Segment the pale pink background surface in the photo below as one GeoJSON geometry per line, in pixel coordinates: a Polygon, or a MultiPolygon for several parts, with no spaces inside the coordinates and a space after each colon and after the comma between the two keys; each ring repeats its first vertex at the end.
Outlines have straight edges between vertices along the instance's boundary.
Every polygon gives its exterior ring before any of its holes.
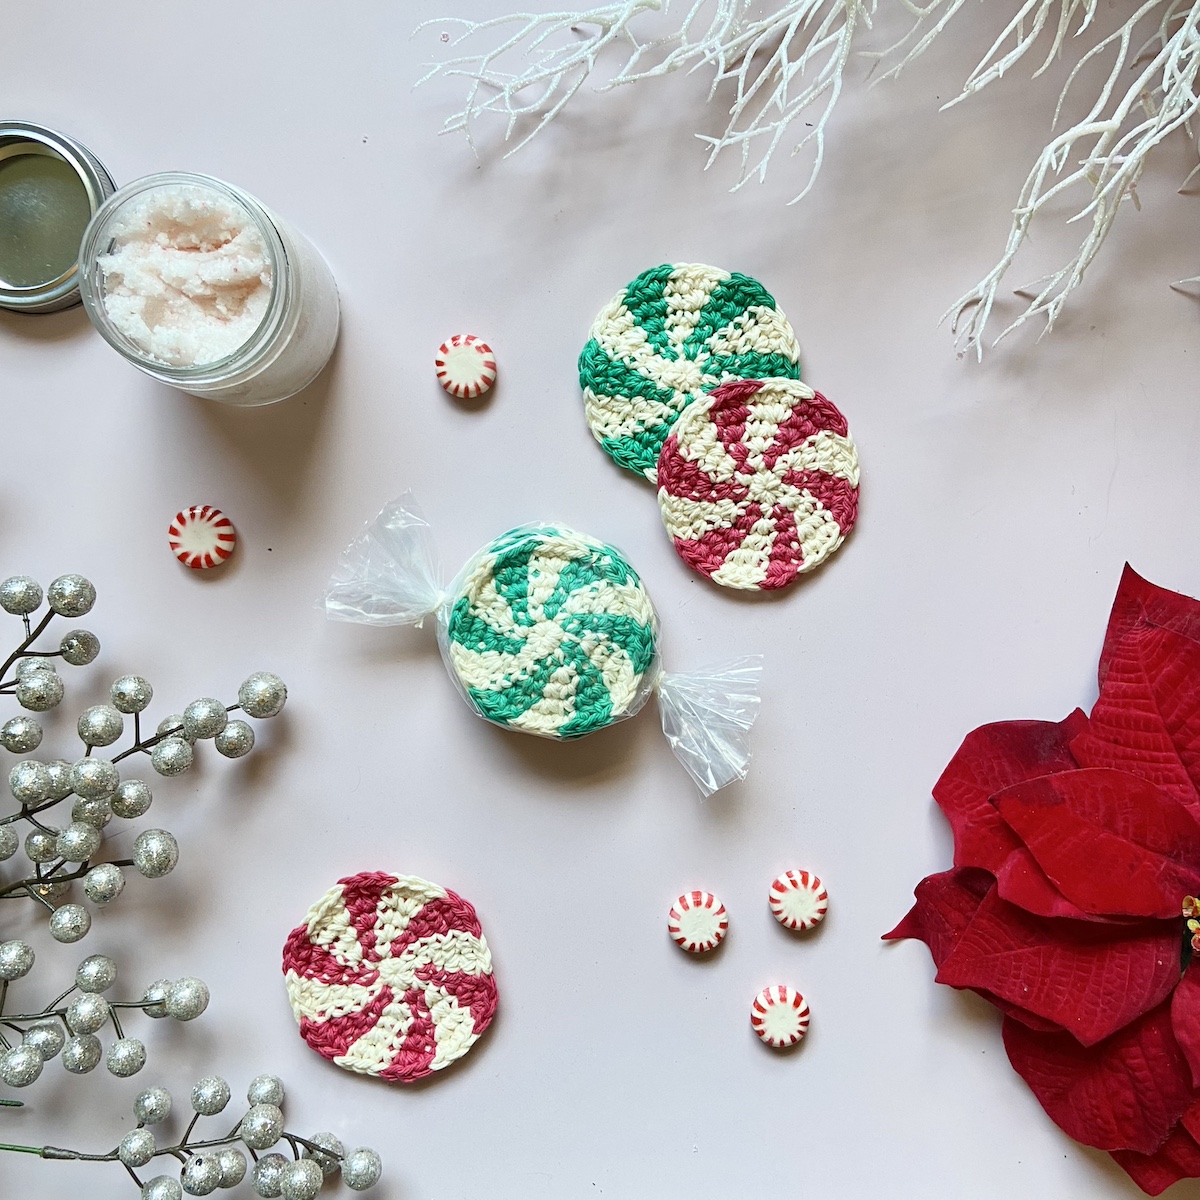
{"type": "MultiPolygon", "coordinates": [[[[1064,1138],[1006,1063],[992,1009],[938,986],[922,945],[881,945],[922,875],[950,864],[949,835],[928,791],[965,732],[986,720],[1059,717],[1094,698],[1094,661],[1123,562],[1169,587],[1200,595],[1196,303],[1166,285],[1200,270],[1196,199],[1174,194],[1193,160],[1182,137],[1163,150],[1059,329],[1041,345],[1021,334],[979,364],[957,359],[939,314],[995,261],[1020,183],[1043,141],[1061,72],[1031,86],[1023,67],[973,103],[937,114],[990,42],[996,18],[975,5],[910,73],[868,91],[861,61],[833,124],[824,176],[804,204],[784,207],[800,181],[782,155],[769,183],[729,195],[732,163],[705,174],[695,131],[715,128],[699,75],[579,100],[564,119],[518,156],[501,162],[488,126],[478,164],[461,139],[435,136],[460,92],[448,83],[410,90],[442,27],[409,40],[420,17],[491,9],[487,1],[1,3],[4,114],[61,127],[92,147],[121,182],[164,168],[207,172],[242,185],[290,219],[325,252],[342,289],[344,332],[333,366],[304,396],[248,413],[177,395],[141,377],[94,336],[80,310],[43,318],[0,317],[6,468],[0,476],[0,547],[4,572],[86,572],[99,587],[100,666],[75,676],[48,747],[74,754],[70,720],[120,672],[138,669],[155,683],[157,717],[202,694],[229,696],[252,668],[282,673],[293,698],[252,759],[231,765],[209,752],[192,776],[159,785],[152,817],[182,839],[180,868],[157,884],[135,878],[81,948],[58,948],[39,935],[43,986],[66,979],[83,950],[118,954],[129,992],[160,975],[201,974],[214,989],[210,1013],[190,1027],[140,1022],[152,1059],[137,1079],[70,1078],[55,1064],[3,1125],[4,1139],[109,1148],[139,1087],[225,1073],[239,1094],[255,1071],[274,1070],[290,1085],[289,1126],[379,1147],[388,1167],[377,1200],[741,1200],[761,1195],[910,1200],[1111,1198],[1138,1194],[1111,1161],[1064,1138]],[[864,478],[860,527],[830,566],[778,599],[754,603],[713,589],[679,563],[662,533],[652,492],[609,464],[584,425],[573,365],[595,311],[641,268],[671,260],[709,261],[762,278],[799,331],[806,377],[845,409],[859,445],[864,478]],[[471,715],[447,680],[431,634],[329,625],[313,604],[342,546],[386,500],[409,486],[421,497],[451,568],[500,530],[533,519],[569,523],[625,547],[660,606],[668,667],[682,671],[737,652],[768,656],[751,779],[702,805],[661,739],[653,712],[577,745],[556,746],[498,731],[471,715]],[[403,1089],[348,1075],[312,1055],[296,1035],[278,967],[284,935],[338,876],[371,868],[424,874],[473,900],[495,953],[503,1009],[472,1057],[432,1085],[403,1089]],[[238,556],[222,574],[197,578],[170,558],[164,531],[174,511],[197,501],[218,504],[238,525],[238,556]],[[502,378],[489,404],[473,410],[451,403],[432,379],[432,351],[452,331],[478,331],[496,348],[502,378]],[[718,892],[732,914],[728,943],[711,963],[689,960],[668,942],[664,915],[677,892],[697,885],[718,892]],[[759,987],[782,980],[807,992],[814,1025],[799,1054],[773,1055],[752,1037],[747,1006],[759,987]],[[833,907],[818,934],[797,941],[774,924],[765,901],[770,878],[799,865],[826,879],[833,907]]],[[[3,1197],[132,1196],[120,1169],[0,1158],[3,1197]]],[[[1044,222],[1013,287],[1061,260],[1076,234],[1044,222]]],[[[884,46],[902,27],[890,16],[874,39],[884,46]]]]}

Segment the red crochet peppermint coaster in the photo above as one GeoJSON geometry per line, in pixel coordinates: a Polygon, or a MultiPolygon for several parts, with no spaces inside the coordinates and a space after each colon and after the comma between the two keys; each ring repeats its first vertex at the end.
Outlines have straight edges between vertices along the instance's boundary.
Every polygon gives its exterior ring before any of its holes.
{"type": "Polygon", "coordinates": [[[679,896],[668,914],[668,932],[677,945],[689,953],[705,953],[714,949],[723,941],[728,929],[728,919],[725,907],[712,893],[696,890],[679,896]]]}
{"type": "Polygon", "coordinates": [[[316,1052],[348,1070],[406,1084],[442,1070],[467,1053],[490,1024],[498,1004],[491,955],[473,907],[459,896],[421,878],[368,872],[343,879],[310,909],[303,924],[291,932],[284,949],[283,966],[289,997],[302,1037],[316,1052]]]}
{"type": "Polygon", "coordinates": [[[496,378],[496,365],[494,353],[486,343],[473,334],[456,334],[440,346],[435,362],[437,376],[445,391],[459,398],[476,398],[491,388],[496,378]]]}
{"type": "Polygon", "coordinates": [[[229,558],[236,544],[236,532],[232,523],[220,510],[208,505],[195,505],[176,514],[168,530],[170,548],[177,558],[188,567],[195,569],[207,569],[219,565],[229,558]]]}
{"type": "Polygon", "coordinates": [[[797,379],[732,380],[687,405],[660,451],[657,473],[661,514],[678,553],[691,567],[723,586],[742,590],[778,589],[818,566],[839,547],[857,518],[859,473],[857,454],[843,415],[832,403],[797,379]]]}
{"type": "Polygon", "coordinates": [[[755,1033],[767,1045],[779,1049],[794,1045],[803,1039],[809,1029],[810,1011],[804,995],[786,985],[779,984],[763,989],[752,1002],[751,1023],[755,1033]]]}
{"type": "Polygon", "coordinates": [[[769,905],[774,916],[785,928],[800,932],[812,928],[823,920],[828,910],[828,894],[820,878],[804,870],[789,870],[775,879],[770,886],[769,905]]]}

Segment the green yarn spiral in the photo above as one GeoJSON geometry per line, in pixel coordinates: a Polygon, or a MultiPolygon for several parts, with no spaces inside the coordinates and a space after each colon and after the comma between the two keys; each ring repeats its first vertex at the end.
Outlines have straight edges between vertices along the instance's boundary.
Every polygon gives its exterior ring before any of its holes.
{"type": "Polygon", "coordinates": [[[554,739],[573,739],[594,732],[638,711],[650,693],[657,656],[658,622],[652,603],[637,573],[613,547],[567,529],[538,526],[513,529],[487,546],[461,573],[443,632],[443,649],[457,681],[478,713],[497,724],[554,739]]]}

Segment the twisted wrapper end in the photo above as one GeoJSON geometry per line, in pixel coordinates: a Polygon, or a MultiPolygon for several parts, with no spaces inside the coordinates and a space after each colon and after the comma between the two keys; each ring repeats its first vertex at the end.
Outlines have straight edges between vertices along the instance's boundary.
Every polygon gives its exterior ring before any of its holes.
{"type": "Polygon", "coordinates": [[[759,690],[763,660],[760,654],[730,660],[687,674],[661,673],[657,683],[658,700],[663,730],[674,754],[706,797],[728,784],[746,777],[750,764],[749,733],[759,712],[759,690]]]}
{"type": "Polygon", "coordinates": [[[345,549],[320,601],[329,619],[382,627],[405,625],[422,626],[426,617],[438,611],[444,600],[440,563],[429,526],[411,492],[406,492],[388,503],[345,549]]]}

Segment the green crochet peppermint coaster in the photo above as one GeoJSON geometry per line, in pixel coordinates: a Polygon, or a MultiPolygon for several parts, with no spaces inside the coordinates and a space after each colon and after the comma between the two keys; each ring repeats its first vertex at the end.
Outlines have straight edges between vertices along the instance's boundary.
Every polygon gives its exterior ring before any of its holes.
{"type": "Polygon", "coordinates": [[[617,463],[656,482],[659,452],[681,410],[695,398],[732,379],[799,378],[799,349],[792,328],[765,288],[754,278],[701,264],[665,264],[643,272],[612,299],[597,318],[578,362],[588,424],[597,440],[617,463]]]}
{"type": "Polygon", "coordinates": [[[538,525],[512,530],[487,546],[468,564],[452,588],[450,611],[442,634],[443,650],[457,682],[477,713],[498,724],[554,739],[576,739],[636,713],[648,698],[656,677],[658,622],[652,603],[638,575],[613,547],[567,529],[538,525]]]}

